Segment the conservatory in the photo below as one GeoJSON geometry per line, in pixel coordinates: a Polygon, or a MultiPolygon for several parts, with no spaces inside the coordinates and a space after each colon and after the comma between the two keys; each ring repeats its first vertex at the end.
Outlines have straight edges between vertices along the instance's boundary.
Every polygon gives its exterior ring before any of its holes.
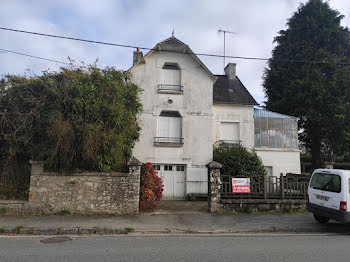
{"type": "Polygon", "coordinates": [[[297,124],[298,118],[296,117],[285,115],[260,108],[254,108],[254,123],[255,145],[255,151],[262,160],[268,175],[273,176],[279,176],[282,172],[283,174],[290,173],[300,173],[300,151],[298,148],[298,126],[297,124]]]}

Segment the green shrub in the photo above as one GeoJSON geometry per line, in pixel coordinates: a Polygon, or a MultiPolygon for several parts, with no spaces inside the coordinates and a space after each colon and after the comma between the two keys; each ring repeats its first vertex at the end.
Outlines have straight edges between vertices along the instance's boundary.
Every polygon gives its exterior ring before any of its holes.
{"type": "Polygon", "coordinates": [[[64,209],[60,211],[56,214],[59,215],[63,215],[61,216],[69,215],[72,213],[68,210],[64,209]]]}
{"type": "Polygon", "coordinates": [[[134,228],[130,227],[126,227],[125,230],[127,233],[131,233],[134,232],[134,228]]]}
{"type": "Polygon", "coordinates": [[[23,228],[23,226],[17,226],[16,229],[16,233],[20,233],[23,228]]]}
{"type": "Polygon", "coordinates": [[[265,170],[263,166],[262,162],[258,156],[253,152],[249,151],[243,147],[233,145],[231,146],[221,146],[214,149],[213,155],[213,159],[218,162],[222,164],[222,174],[228,175],[239,176],[262,176],[265,174],[265,170]]]}
{"type": "Polygon", "coordinates": [[[28,190],[29,180],[29,167],[28,160],[43,160],[47,171],[69,172],[78,170],[95,171],[107,171],[114,170],[119,171],[124,168],[131,155],[132,149],[139,136],[139,128],[137,117],[141,110],[141,104],[139,100],[140,89],[129,81],[129,74],[112,68],[99,69],[96,65],[74,69],[62,68],[60,72],[45,72],[40,76],[25,77],[9,75],[0,80],[0,192],[6,192],[7,196],[14,196],[16,192],[26,194],[28,190]]]}
{"type": "Polygon", "coordinates": [[[291,205],[285,205],[283,208],[283,212],[286,213],[292,213],[293,211],[293,209],[291,205]]]}
{"type": "Polygon", "coordinates": [[[248,205],[244,206],[243,212],[249,214],[253,213],[252,212],[252,208],[248,205]]]}

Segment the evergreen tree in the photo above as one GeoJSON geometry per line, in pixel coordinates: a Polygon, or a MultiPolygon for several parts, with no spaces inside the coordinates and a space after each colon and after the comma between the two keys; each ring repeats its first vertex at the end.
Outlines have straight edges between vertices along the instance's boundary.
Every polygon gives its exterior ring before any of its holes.
{"type": "Polygon", "coordinates": [[[272,53],[272,57],[265,72],[263,85],[267,98],[266,105],[267,109],[300,117],[299,127],[302,132],[300,139],[311,153],[313,168],[320,167],[324,158],[321,153],[325,147],[332,155],[345,149],[339,145],[344,143],[349,133],[349,122],[345,120],[349,117],[349,96],[350,92],[349,67],[343,64],[350,62],[350,40],[348,28],[342,27],[340,23],[343,17],[338,11],[331,9],[328,3],[321,0],[309,0],[306,4],[302,4],[287,22],[287,29],[280,31],[274,42],[277,44],[272,53]],[[325,63],[314,63],[305,61],[322,61],[325,63]]]}

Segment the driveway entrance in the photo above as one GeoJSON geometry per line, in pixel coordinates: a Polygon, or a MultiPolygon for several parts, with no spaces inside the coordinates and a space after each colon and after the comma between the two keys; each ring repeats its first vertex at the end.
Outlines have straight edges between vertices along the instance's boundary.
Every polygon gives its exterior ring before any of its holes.
{"type": "Polygon", "coordinates": [[[193,214],[204,213],[208,213],[208,206],[207,201],[173,201],[163,200],[157,203],[157,205],[158,205],[154,212],[151,213],[153,214],[193,214]]]}

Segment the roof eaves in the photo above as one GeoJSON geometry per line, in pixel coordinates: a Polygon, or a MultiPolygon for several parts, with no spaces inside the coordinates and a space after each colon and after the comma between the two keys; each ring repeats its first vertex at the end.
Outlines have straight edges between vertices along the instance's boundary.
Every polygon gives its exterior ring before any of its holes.
{"type": "Polygon", "coordinates": [[[190,48],[190,47],[181,41],[174,37],[171,37],[159,43],[158,44],[142,57],[142,59],[135,64],[130,67],[127,71],[128,72],[135,66],[136,66],[142,62],[144,63],[145,62],[145,58],[149,56],[155,52],[156,51],[161,51],[168,52],[165,50],[161,50],[161,45],[166,44],[168,44],[165,42],[171,38],[173,38],[175,39],[188,50],[188,52],[195,60],[199,65],[203,67],[203,68],[210,76],[214,82],[218,79],[217,78],[205,65],[194,53],[190,48]]]}

